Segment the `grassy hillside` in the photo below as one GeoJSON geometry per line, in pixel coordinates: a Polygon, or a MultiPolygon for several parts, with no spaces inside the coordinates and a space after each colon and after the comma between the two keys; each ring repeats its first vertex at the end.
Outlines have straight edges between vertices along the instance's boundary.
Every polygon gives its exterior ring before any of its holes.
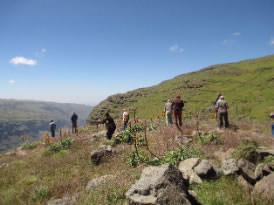
{"type": "Polygon", "coordinates": [[[177,93],[181,95],[186,102],[185,107],[185,114],[195,111],[204,110],[208,111],[212,110],[212,104],[218,92],[222,93],[230,106],[230,117],[238,119],[254,119],[259,121],[263,121],[267,119],[269,113],[274,110],[274,97],[273,93],[274,83],[274,55],[248,60],[238,62],[211,66],[196,72],[180,75],[172,79],[163,82],[155,86],[135,90],[122,94],[117,94],[109,97],[93,109],[89,116],[88,120],[93,120],[101,117],[106,110],[109,110],[116,119],[121,115],[122,108],[133,109],[137,109],[137,117],[144,118],[156,117],[160,115],[165,103],[168,98],[174,98],[177,93]]]}

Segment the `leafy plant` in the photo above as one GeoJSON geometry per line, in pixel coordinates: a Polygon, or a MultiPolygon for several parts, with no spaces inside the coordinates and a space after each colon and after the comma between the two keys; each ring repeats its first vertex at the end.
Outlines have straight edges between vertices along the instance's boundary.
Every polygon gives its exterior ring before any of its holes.
{"type": "Polygon", "coordinates": [[[181,148],[181,147],[175,150],[172,150],[168,152],[161,158],[155,158],[148,162],[148,164],[156,166],[167,163],[170,163],[174,165],[177,165],[179,162],[189,158],[198,157],[199,157],[202,155],[201,151],[190,146],[186,146],[188,147],[181,148]]]}
{"type": "Polygon", "coordinates": [[[130,166],[135,167],[140,163],[143,162],[148,162],[149,160],[149,158],[147,154],[144,150],[140,150],[138,153],[138,155],[136,151],[131,152],[128,158],[128,162],[130,166]]]}
{"type": "Polygon", "coordinates": [[[223,144],[223,141],[222,141],[220,136],[215,133],[211,132],[213,133],[204,134],[206,135],[197,136],[200,144],[213,144],[218,145],[223,144]]]}
{"type": "Polygon", "coordinates": [[[144,128],[141,126],[137,124],[133,125],[132,127],[125,130],[121,132],[114,138],[114,142],[113,143],[114,145],[119,144],[124,142],[125,143],[133,143],[136,138],[137,133],[142,132],[144,128]]]}
{"type": "Polygon", "coordinates": [[[36,148],[39,143],[40,142],[30,142],[28,141],[21,144],[22,149],[32,149],[36,148]]]}
{"type": "Polygon", "coordinates": [[[49,192],[48,187],[44,186],[40,186],[42,187],[38,187],[34,192],[32,198],[34,201],[41,201],[49,196],[49,192]]]}
{"type": "Polygon", "coordinates": [[[50,152],[56,153],[62,150],[64,150],[69,149],[69,148],[71,145],[73,141],[71,138],[68,138],[64,139],[52,145],[50,145],[50,147],[48,149],[49,153],[50,152]]]}

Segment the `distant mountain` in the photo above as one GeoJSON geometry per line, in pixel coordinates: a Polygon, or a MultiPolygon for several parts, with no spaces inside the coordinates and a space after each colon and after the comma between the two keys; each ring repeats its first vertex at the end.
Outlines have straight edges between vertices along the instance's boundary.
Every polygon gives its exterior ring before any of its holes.
{"type": "Polygon", "coordinates": [[[172,79],[163,82],[155,86],[130,91],[126,93],[113,95],[103,101],[93,109],[89,116],[89,120],[93,120],[97,118],[101,118],[106,111],[110,111],[115,118],[121,118],[121,113],[123,108],[136,109],[136,115],[140,118],[147,118],[160,116],[165,104],[168,98],[173,99],[177,93],[182,95],[182,98],[186,101],[184,110],[185,115],[202,110],[214,113],[212,103],[215,99],[218,92],[222,93],[230,106],[229,113],[230,117],[238,119],[252,119],[260,121],[268,120],[269,113],[274,110],[274,55],[264,57],[255,59],[251,59],[238,62],[219,65],[214,65],[206,68],[199,71],[180,75],[172,79]]]}
{"type": "Polygon", "coordinates": [[[85,124],[88,115],[93,108],[90,106],[77,104],[63,103],[46,102],[32,101],[12,100],[0,99],[0,152],[11,148],[22,142],[19,136],[23,135],[27,135],[31,136],[31,139],[34,140],[39,139],[41,131],[48,131],[49,127],[49,121],[52,120],[56,121],[57,127],[58,128],[71,126],[70,119],[72,112],[76,112],[78,114],[79,118],[78,122],[80,126],[85,124]]]}

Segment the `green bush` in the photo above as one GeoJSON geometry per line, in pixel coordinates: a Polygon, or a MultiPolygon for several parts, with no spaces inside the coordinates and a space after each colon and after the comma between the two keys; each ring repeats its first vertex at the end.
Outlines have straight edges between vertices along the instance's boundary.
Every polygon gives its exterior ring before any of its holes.
{"type": "Polygon", "coordinates": [[[39,143],[40,142],[30,142],[28,141],[21,144],[22,149],[32,149],[36,148],[39,143]]]}
{"type": "Polygon", "coordinates": [[[71,138],[68,138],[64,139],[54,144],[49,146],[48,151],[51,152],[56,153],[62,150],[64,150],[69,149],[69,148],[71,145],[73,141],[71,138]]]}
{"type": "Polygon", "coordinates": [[[114,145],[122,143],[133,143],[137,134],[138,133],[142,131],[143,131],[144,128],[141,126],[137,124],[133,125],[132,127],[120,132],[114,139],[113,144],[114,145]]]}
{"type": "Polygon", "coordinates": [[[149,158],[147,154],[144,150],[140,150],[139,152],[138,150],[138,155],[136,151],[131,152],[128,158],[128,162],[130,166],[135,167],[140,163],[144,162],[148,162],[149,160],[149,158]]]}
{"type": "Polygon", "coordinates": [[[32,198],[34,201],[41,201],[45,199],[49,196],[49,192],[48,187],[42,186],[40,187],[39,187],[36,189],[35,190],[33,193],[32,198]]]}
{"type": "Polygon", "coordinates": [[[177,165],[179,162],[189,158],[200,157],[201,157],[202,154],[200,150],[198,149],[194,149],[193,147],[189,146],[182,148],[181,147],[175,150],[172,150],[168,152],[161,158],[155,158],[149,161],[148,164],[156,166],[167,163],[170,163],[174,165],[177,165]]]}
{"type": "Polygon", "coordinates": [[[218,134],[211,132],[213,133],[204,134],[206,135],[196,136],[198,137],[198,141],[199,143],[204,145],[209,144],[213,144],[218,145],[223,144],[223,140],[222,142],[220,135],[216,135],[218,134]]]}

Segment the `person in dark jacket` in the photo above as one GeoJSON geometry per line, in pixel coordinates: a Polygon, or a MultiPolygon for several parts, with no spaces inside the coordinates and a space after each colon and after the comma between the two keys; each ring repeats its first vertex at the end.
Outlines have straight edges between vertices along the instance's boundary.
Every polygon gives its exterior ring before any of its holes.
{"type": "Polygon", "coordinates": [[[72,133],[78,133],[77,124],[78,117],[76,113],[74,111],[71,117],[72,127],[72,133]]]}
{"type": "Polygon", "coordinates": [[[175,123],[177,127],[181,127],[182,125],[182,110],[184,106],[184,103],[182,99],[181,101],[181,96],[179,95],[177,95],[175,99],[172,103],[172,107],[174,115],[175,123]]]}
{"type": "Polygon", "coordinates": [[[108,112],[105,115],[105,117],[101,123],[105,124],[106,126],[107,131],[106,136],[107,139],[110,140],[111,140],[112,136],[116,129],[116,125],[113,119],[108,112]]]}
{"type": "Polygon", "coordinates": [[[55,137],[56,125],[54,121],[52,119],[49,124],[50,127],[51,137],[55,137]]]}

